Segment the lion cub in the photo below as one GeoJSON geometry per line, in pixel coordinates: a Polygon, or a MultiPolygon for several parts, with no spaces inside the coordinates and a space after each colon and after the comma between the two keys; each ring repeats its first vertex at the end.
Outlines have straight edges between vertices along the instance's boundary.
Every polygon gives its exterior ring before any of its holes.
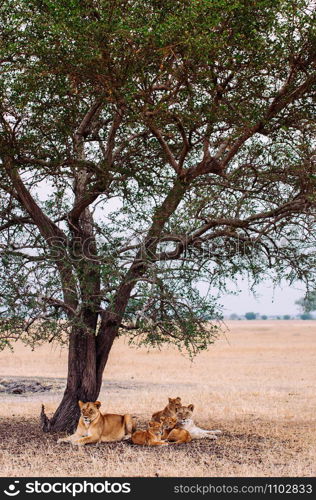
{"type": "Polygon", "coordinates": [[[172,444],[177,444],[188,443],[192,441],[192,438],[190,434],[187,430],[183,428],[178,427],[173,429],[172,429],[168,436],[168,441],[172,442],[172,444]]]}
{"type": "Polygon", "coordinates": [[[180,407],[181,409],[181,400],[180,396],[175,398],[168,398],[169,401],[168,404],[163,410],[156,412],[152,415],[152,420],[157,421],[155,422],[160,422],[160,418],[163,416],[168,417],[175,417],[177,412],[180,407]]]}
{"type": "Polygon", "coordinates": [[[160,445],[168,445],[168,443],[162,440],[162,433],[163,429],[162,426],[162,422],[150,421],[147,426],[147,430],[138,430],[132,434],[131,439],[134,444],[141,445],[157,446],[160,445]]]}
{"type": "Polygon", "coordinates": [[[177,417],[167,417],[163,416],[159,418],[162,424],[162,439],[167,439],[171,431],[176,425],[178,421],[177,417]]]}
{"type": "Polygon", "coordinates": [[[101,405],[99,401],[83,403],[82,400],[78,402],[81,412],[81,414],[76,431],[73,435],[58,440],[57,443],[68,442],[78,445],[84,445],[90,443],[94,443],[116,441],[127,439],[131,434],[135,428],[135,422],[132,416],[128,414],[123,415],[113,414],[102,414],[99,409],[101,405]]]}
{"type": "Polygon", "coordinates": [[[194,405],[190,403],[187,407],[183,406],[179,409],[177,415],[179,428],[187,431],[190,435],[192,439],[200,439],[202,438],[217,439],[217,435],[221,434],[223,432],[219,430],[210,430],[202,429],[195,425],[195,424],[191,417],[194,409],[194,405]]]}
{"type": "Polygon", "coordinates": [[[161,419],[164,432],[162,438],[167,439],[174,444],[178,444],[190,442],[192,440],[190,435],[188,431],[182,428],[176,427],[178,421],[177,417],[166,417],[162,416],[161,419]]]}

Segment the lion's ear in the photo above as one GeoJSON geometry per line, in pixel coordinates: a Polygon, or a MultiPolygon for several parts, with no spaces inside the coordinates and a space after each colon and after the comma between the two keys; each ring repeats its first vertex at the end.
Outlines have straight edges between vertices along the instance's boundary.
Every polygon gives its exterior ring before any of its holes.
{"type": "Polygon", "coordinates": [[[81,409],[84,404],[80,399],[78,402],[78,404],[80,408],[81,409]]]}
{"type": "Polygon", "coordinates": [[[95,401],[94,404],[95,407],[96,405],[96,408],[100,408],[101,404],[101,402],[99,401],[95,401]]]}
{"type": "Polygon", "coordinates": [[[181,398],[179,396],[178,398],[177,396],[176,401],[180,403],[181,402],[181,398]]]}
{"type": "Polygon", "coordinates": [[[161,416],[160,418],[160,422],[161,422],[165,421],[166,417],[165,416],[161,416]]]}
{"type": "Polygon", "coordinates": [[[169,403],[172,403],[173,401],[173,399],[169,397],[168,399],[169,403]]]}
{"type": "Polygon", "coordinates": [[[191,404],[189,406],[188,404],[188,409],[193,412],[194,408],[194,406],[195,405],[191,404]]]}

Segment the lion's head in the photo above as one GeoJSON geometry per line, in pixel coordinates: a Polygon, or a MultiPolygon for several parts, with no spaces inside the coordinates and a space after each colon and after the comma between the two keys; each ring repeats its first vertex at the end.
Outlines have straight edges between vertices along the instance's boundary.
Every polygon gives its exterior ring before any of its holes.
{"type": "Polygon", "coordinates": [[[161,434],[163,429],[162,428],[162,422],[149,421],[147,429],[154,434],[154,435],[159,437],[161,434]]]}
{"type": "Polygon", "coordinates": [[[92,402],[87,402],[85,403],[81,401],[78,402],[80,408],[81,414],[81,416],[85,424],[89,424],[94,420],[97,418],[100,413],[99,409],[101,405],[102,404],[98,401],[92,402]]]}
{"type": "Polygon", "coordinates": [[[170,429],[174,428],[177,423],[177,417],[170,417],[162,416],[161,415],[160,420],[162,423],[162,427],[165,431],[165,429],[170,429]]]}
{"type": "Polygon", "coordinates": [[[189,406],[181,406],[180,408],[177,412],[177,418],[179,423],[180,423],[185,420],[191,419],[194,408],[194,405],[192,404],[187,405],[189,406]]]}
{"type": "Polygon", "coordinates": [[[169,403],[168,402],[169,409],[175,411],[173,412],[177,412],[180,407],[181,409],[181,399],[180,397],[172,398],[169,397],[168,399],[169,403]]]}

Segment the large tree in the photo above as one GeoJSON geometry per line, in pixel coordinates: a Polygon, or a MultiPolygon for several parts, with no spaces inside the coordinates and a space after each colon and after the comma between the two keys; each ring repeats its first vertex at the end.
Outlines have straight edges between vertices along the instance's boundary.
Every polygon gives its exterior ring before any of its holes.
{"type": "Polygon", "coordinates": [[[101,390],[102,376],[115,337],[125,331],[133,340],[155,345],[171,341],[193,353],[213,342],[218,326],[216,301],[229,279],[248,272],[254,283],[268,274],[274,279],[313,281],[316,165],[315,160],[315,11],[312,2],[305,0],[70,0],[4,0],[1,5],[0,162],[0,245],[1,256],[0,309],[0,341],[4,347],[19,338],[33,346],[44,341],[59,341],[69,344],[68,380],[64,396],[51,421],[43,415],[44,430],[71,430],[78,416],[77,400],[95,400],[101,390]]]}

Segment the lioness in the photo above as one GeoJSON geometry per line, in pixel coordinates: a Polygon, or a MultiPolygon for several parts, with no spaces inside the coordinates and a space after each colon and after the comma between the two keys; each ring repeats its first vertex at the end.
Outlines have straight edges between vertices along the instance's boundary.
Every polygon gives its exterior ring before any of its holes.
{"type": "Polygon", "coordinates": [[[135,427],[135,422],[132,416],[128,414],[123,415],[113,414],[102,414],[99,409],[101,405],[100,401],[82,403],[84,402],[80,401],[78,402],[81,412],[81,414],[76,431],[74,434],[64,438],[58,439],[57,443],[70,442],[77,445],[84,445],[90,443],[97,443],[102,442],[117,441],[129,438],[135,427]]]}
{"type": "Polygon", "coordinates": [[[163,416],[170,417],[175,417],[178,409],[181,407],[181,400],[180,396],[175,398],[168,398],[168,404],[163,410],[156,412],[152,415],[152,420],[157,421],[155,422],[160,422],[160,418],[163,416]]]}
{"type": "Polygon", "coordinates": [[[162,422],[150,421],[147,426],[147,430],[138,430],[132,434],[131,439],[134,444],[141,445],[157,446],[160,445],[168,445],[167,441],[163,441],[161,436],[163,431],[162,422]]]}
{"type": "Polygon", "coordinates": [[[210,430],[202,429],[195,425],[194,421],[192,419],[192,414],[194,409],[194,405],[190,403],[187,407],[183,406],[179,409],[177,413],[178,423],[178,427],[187,431],[190,435],[192,439],[200,439],[202,438],[217,439],[217,435],[221,434],[223,432],[219,430],[210,430]]]}

